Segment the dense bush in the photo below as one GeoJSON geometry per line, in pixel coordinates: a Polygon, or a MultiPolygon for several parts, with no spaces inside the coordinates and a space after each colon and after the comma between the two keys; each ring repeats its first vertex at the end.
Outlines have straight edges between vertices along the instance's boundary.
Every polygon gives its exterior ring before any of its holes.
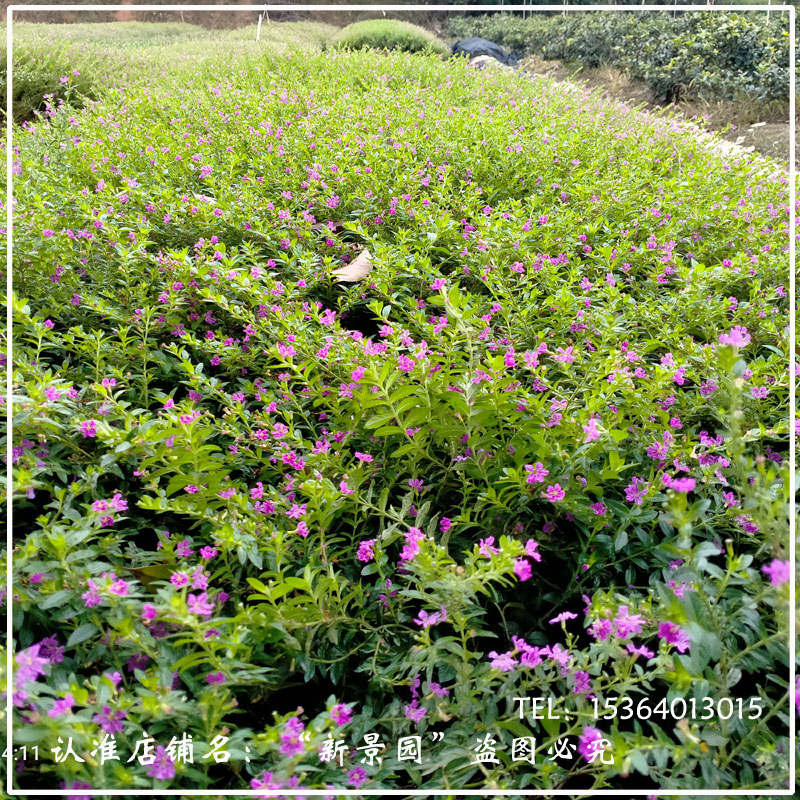
{"type": "Polygon", "coordinates": [[[78,113],[68,108],[15,134],[13,449],[15,744],[40,753],[19,762],[13,779],[24,788],[280,789],[287,787],[391,789],[598,789],[782,789],[788,776],[788,362],[788,184],[773,163],[724,162],[674,122],[643,117],[588,93],[430,57],[339,52],[275,57],[225,43],[176,56],[162,49],[130,59],[98,104],[78,113]],[[572,716],[538,722],[518,716],[515,696],[541,696],[572,716]],[[374,270],[359,284],[339,289],[332,271],[369,252],[374,270]],[[421,763],[396,759],[398,736],[422,735],[421,763]],[[535,737],[535,766],[509,757],[513,738],[535,737]],[[363,763],[366,733],[389,745],[380,763],[363,763]],[[320,761],[320,749],[332,735],[347,745],[344,760],[320,761]],[[611,743],[610,764],[591,761],[588,747],[601,736],[611,743]],[[129,757],[148,735],[158,745],[152,765],[129,757]],[[121,761],[102,761],[97,749],[106,734],[115,736],[121,761]],[[705,713],[706,700],[744,706],[745,714],[705,713]],[[184,733],[195,743],[194,764],[180,760],[176,743],[184,733]],[[498,745],[498,761],[475,763],[486,736],[498,745]],[[55,762],[50,752],[69,743],[84,760],[55,762]],[[566,738],[581,751],[565,761],[548,756],[566,738]],[[202,758],[219,734],[231,761],[202,758]],[[629,697],[637,719],[605,708],[629,697]]]}
{"type": "Polygon", "coordinates": [[[331,47],[335,48],[393,50],[408,52],[432,52],[446,56],[450,51],[447,45],[427,30],[411,23],[389,19],[359,21],[347,26],[339,31],[331,40],[331,47]]]}
{"type": "Polygon", "coordinates": [[[479,34],[523,54],[532,54],[591,67],[610,65],[623,69],[629,76],[646,81],[658,101],[671,101],[688,94],[710,98],[729,98],[744,95],[759,99],[789,99],[789,39],[786,15],[776,14],[768,21],[764,13],[692,12],[673,16],[669,13],[629,12],[605,13],[581,12],[552,16],[534,16],[526,19],[494,14],[481,17],[452,17],[447,22],[448,33],[456,38],[479,34]]]}
{"type": "MultiPolygon", "coordinates": [[[[12,108],[15,123],[20,123],[34,119],[37,113],[47,113],[65,100],[70,93],[72,105],[78,107],[95,95],[95,85],[94,70],[89,62],[81,63],[81,70],[77,69],[76,60],[64,43],[55,44],[43,41],[27,43],[21,41],[13,45],[13,87],[12,108]]],[[[7,78],[7,51],[5,42],[0,48],[0,88],[2,92],[2,115],[4,120],[7,112],[8,83],[7,78]]]]}

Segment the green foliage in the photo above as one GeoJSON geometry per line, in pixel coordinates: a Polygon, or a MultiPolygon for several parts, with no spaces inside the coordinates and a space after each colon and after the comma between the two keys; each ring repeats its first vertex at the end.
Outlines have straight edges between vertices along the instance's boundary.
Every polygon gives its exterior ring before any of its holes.
{"type": "Polygon", "coordinates": [[[447,24],[448,33],[456,39],[479,34],[521,54],[534,55],[589,67],[608,65],[623,69],[629,76],[646,81],[658,101],[671,101],[687,95],[709,98],[730,98],[743,95],[758,99],[787,99],[789,90],[789,41],[787,16],[776,11],[768,21],[765,14],[758,12],[687,12],[674,16],[668,12],[582,12],[551,16],[513,17],[495,14],[478,17],[450,18],[447,24]]]}
{"type": "MultiPolygon", "coordinates": [[[[13,51],[13,86],[12,109],[15,123],[20,123],[34,119],[38,113],[44,113],[62,103],[70,96],[73,106],[81,106],[86,100],[96,96],[94,71],[89,63],[83,64],[80,72],[76,68],[76,62],[66,45],[38,41],[33,43],[16,42],[13,51]]],[[[6,44],[0,47],[0,88],[2,92],[2,116],[6,117],[8,92],[6,44]]]]}
{"type": "Polygon", "coordinates": [[[788,180],[778,164],[764,160],[724,161],[677,121],[640,115],[588,91],[568,95],[556,83],[407,53],[286,51],[224,38],[125,51],[87,47],[99,70],[102,100],[79,111],[69,105],[14,131],[13,385],[7,392],[13,423],[13,593],[15,744],[41,749],[12,775],[19,788],[227,790],[346,787],[370,790],[608,789],[623,794],[646,774],[648,785],[688,791],[781,788],[788,778],[789,469],[788,180]],[[195,763],[162,764],[163,773],[129,756],[147,734],[163,747],[184,733],[196,742],[195,763]],[[613,763],[550,760],[547,753],[564,737],[586,739],[596,727],[611,744],[613,763]],[[355,749],[370,732],[389,745],[382,762],[368,767],[353,748],[343,764],[318,758],[329,733],[355,749]],[[519,720],[515,696],[542,697],[570,717],[519,720]],[[339,286],[334,273],[368,248],[373,269],[358,285],[339,286]],[[107,731],[109,713],[118,714],[120,763],[89,756],[107,731]],[[425,747],[420,765],[395,758],[398,737],[421,734],[425,747]],[[514,737],[536,737],[536,766],[508,758],[514,737]],[[474,763],[477,740],[488,733],[498,741],[500,763],[474,763]],[[231,762],[203,760],[209,741],[225,731],[231,762]],[[53,761],[59,736],[85,761],[53,761]],[[744,712],[704,714],[707,697],[719,711],[741,699],[744,712]],[[627,697],[638,716],[612,712],[627,697]]]}
{"type": "Polygon", "coordinates": [[[337,49],[345,48],[356,50],[366,49],[387,50],[397,50],[405,52],[430,52],[442,55],[448,55],[450,51],[445,43],[423,28],[407,22],[389,19],[359,21],[347,26],[339,31],[331,42],[331,47],[337,49]]]}

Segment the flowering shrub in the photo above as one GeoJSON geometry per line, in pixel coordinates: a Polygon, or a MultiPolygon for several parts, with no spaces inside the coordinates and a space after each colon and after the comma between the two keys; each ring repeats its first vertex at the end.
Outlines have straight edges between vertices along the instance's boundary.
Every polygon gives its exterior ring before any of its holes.
{"type": "Polygon", "coordinates": [[[567,98],[552,84],[420,56],[343,53],[275,55],[212,45],[178,60],[154,48],[148,57],[160,72],[127,71],[82,113],[66,107],[14,133],[13,460],[13,705],[18,787],[218,789],[612,788],[783,788],[788,776],[788,482],[787,179],[767,161],[723,162],[674,123],[631,113],[589,93],[567,98]],[[332,272],[368,248],[373,269],[361,283],[338,286],[332,272]],[[475,756],[531,738],[530,761],[475,756]],[[393,743],[422,735],[424,759],[399,762],[393,743]],[[535,720],[524,698],[543,698],[555,713],[535,720]],[[571,737],[575,760],[548,759],[571,737]]]}

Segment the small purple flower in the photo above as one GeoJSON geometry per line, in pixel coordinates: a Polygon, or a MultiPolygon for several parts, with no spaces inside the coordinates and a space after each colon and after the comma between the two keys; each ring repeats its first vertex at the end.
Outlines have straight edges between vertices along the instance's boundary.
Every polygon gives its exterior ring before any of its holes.
{"type": "Polygon", "coordinates": [[[367,780],[367,772],[361,767],[357,766],[348,772],[348,784],[356,789],[363,785],[367,780]]]}
{"type": "Polygon", "coordinates": [[[97,422],[94,420],[85,420],[80,423],[81,432],[84,438],[95,438],[97,434],[97,422]]]}
{"type": "Polygon", "coordinates": [[[671,622],[663,622],[659,624],[658,633],[659,638],[663,639],[668,644],[674,644],[677,650],[681,653],[686,652],[690,646],[690,640],[688,634],[678,626],[671,622]]]}
{"type": "Polygon", "coordinates": [[[147,775],[160,780],[169,780],[174,778],[176,772],[174,763],[167,753],[166,749],[161,745],[157,745],[155,749],[155,759],[147,775]]]}
{"type": "Polygon", "coordinates": [[[531,577],[532,573],[530,562],[524,558],[517,558],[514,562],[514,573],[521,582],[527,581],[531,577]]]}
{"type": "Polygon", "coordinates": [[[488,558],[500,551],[494,545],[495,538],[491,536],[489,538],[479,540],[479,553],[488,558]]]}
{"type": "Polygon", "coordinates": [[[330,712],[330,719],[338,726],[342,726],[348,724],[352,718],[352,711],[344,704],[338,703],[333,706],[330,712]]]}
{"type": "Polygon", "coordinates": [[[644,617],[639,614],[628,614],[628,605],[620,605],[616,616],[613,621],[616,627],[616,635],[621,639],[627,639],[629,636],[640,633],[645,621],[644,617]]]}
{"type": "Polygon", "coordinates": [[[203,592],[197,595],[191,594],[188,595],[187,600],[189,611],[199,616],[210,617],[213,611],[213,604],[208,601],[208,596],[206,592],[203,592]]]}
{"type": "Polygon", "coordinates": [[[533,559],[535,561],[540,562],[542,558],[541,554],[537,550],[539,543],[533,539],[529,538],[525,544],[525,549],[526,555],[533,559]]]}
{"type": "Polygon", "coordinates": [[[751,337],[747,330],[747,328],[742,326],[736,326],[731,329],[730,334],[720,334],[719,339],[719,343],[724,344],[728,344],[735,347],[743,347],[747,345],[751,342],[751,337]]]}
{"type": "Polygon", "coordinates": [[[790,580],[790,562],[778,559],[774,559],[770,564],[763,566],[761,571],[769,576],[771,586],[778,586],[790,580]]]}
{"type": "Polygon", "coordinates": [[[222,672],[214,672],[207,675],[205,679],[208,684],[222,684],[226,682],[226,675],[222,672]]]}
{"type": "Polygon", "coordinates": [[[496,651],[490,651],[488,655],[491,660],[491,667],[506,672],[513,670],[518,663],[516,659],[513,658],[510,651],[499,655],[496,651]]]}
{"type": "Polygon", "coordinates": [[[104,705],[100,714],[95,714],[92,719],[95,723],[99,724],[102,729],[110,735],[123,732],[123,726],[122,721],[127,715],[124,710],[112,710],[108,705],[104,705]]]}
{"type": "Polygon", "coordinates": [[[17,683],[21,685],[31,681],[36,681],[39,676],[45,674],[43,667],[48,663],[48,659],[40,657],[40,644],[38,643],[16,654],[15,661],[17,668],[15,672],[15,678],[17,683]]]}
{"type": "Polygon", "coordinates": [[[589,692],[592,688],[589,673],[584,671],[576,671],[574,674],[574,680],[573,693],[580,694],[589,692]]]}
{"type": "Polygon", "coordinates": [[[419,708],[418,703],[415,699],[412,703],[404,706],[404,716],[414,722],[419,722],[426,716],[427,710],[425,707],[419,708]]]}
{"type": "Polygon", "coordinates": [[[632,643],[626,644],[626,650],[630,653],[635,656],[643,656],[648,659],[654,657],[655,653],[643,645],[639,647],[634,646],[632,643]]]}
{"type": "Polygon", "coordinates": [[[592,624],[587,631],[599,641],[605,641],[611,634],[613,630],[612,620],[601,618],[592,623],[592,624]]]}
{"type": "Polygon", "coordinates": [[[70,712],[75,702],[74,698],[71,694],[67,694],[63,699],[56,700],[52,709],[48,711],[48,715],[53,718],[57,717],[70,712]]]}
{"type": "Polygon", "coordinates": [[[526,483],[530,484],[543,482],[546,476],[549,475],[549,471],[545,469],[543,464],[537,461],[535,465],[525,465],[524,468],[528,473],[526,477],[526,483]]]}
{"type": "Polygon", "coordinates": [[[565,622],[569,620],[576,619],[578,615],[572,612],[564,611],[549,621],[549,624],[559,624],[565,622]]]}
{"type": "Polygon", "coordinates": [[[556,502],[562,500],[565,496],[565,490],[557,483],[547,487],[546,491],[541,495],[551,502],[556,502]]]}
{"type": "Polygon", "coordinates": [[[146,668],[150,658],[144,654],[137,654],[132,656],[127,660],[126,665],[127,671],[133,672],[138,669],[143,670],[146,668]]]}
{"type": "Polygon", "coordinates": [[[191,543],[189,539],[184,539],[176,544],[176,554],[180,557],[188,557],[192,555],[194,551],[191,549],[190,545],[191,543]]]}
{"type": "Polygon", "coordinates": [[[367,563],[375,559],[374,549],[377,539],[363,540],[359,545],[356,558],[360,561],[367,563]]]}
{"type": "Polygon", "coordinates": [[[598,746],[604,737],[601,731],[595,728],[587,726],[583,728],[583,733],[579,738],[578,752],[582,755],[587,762],[591,763],[599,756],[602,751],[598,746]]]}

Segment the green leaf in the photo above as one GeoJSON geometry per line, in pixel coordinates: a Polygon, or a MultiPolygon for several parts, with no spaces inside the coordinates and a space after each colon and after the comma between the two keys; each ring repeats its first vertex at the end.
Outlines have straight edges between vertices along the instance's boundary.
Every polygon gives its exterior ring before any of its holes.
{"type": "Polygon", "coordinates": [[[67,640],[66,646],[69,647],[82,643],[92,637],[99,629],[94,623],[85,623],[74,630],[67,640]]]}

